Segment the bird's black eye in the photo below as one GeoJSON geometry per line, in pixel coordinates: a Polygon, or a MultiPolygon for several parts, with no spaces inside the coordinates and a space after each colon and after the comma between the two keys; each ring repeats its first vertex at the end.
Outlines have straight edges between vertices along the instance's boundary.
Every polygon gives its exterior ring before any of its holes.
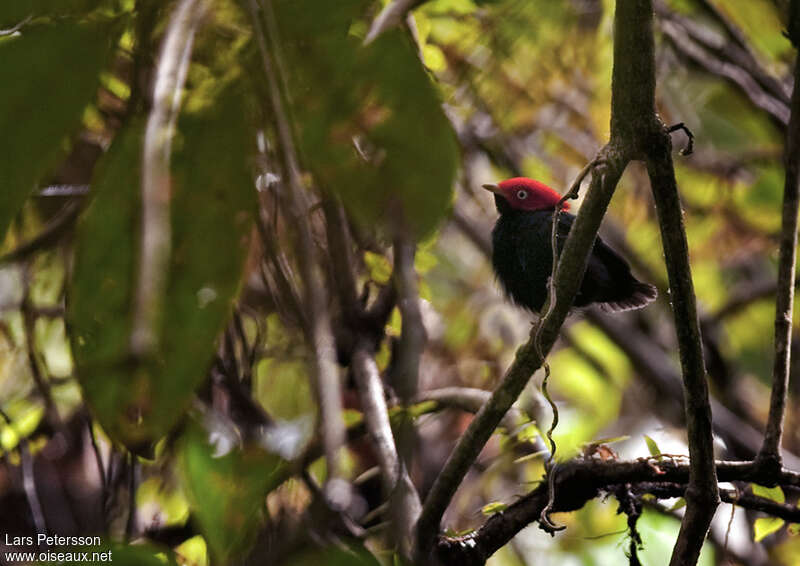
{"type": "Polygon", "coordinates": [[[520,190],[518,191],[517,191],[516,195],[518,199],[523,200],[527,198],[528,196],[528,192],[525,190],[520,190]]]}

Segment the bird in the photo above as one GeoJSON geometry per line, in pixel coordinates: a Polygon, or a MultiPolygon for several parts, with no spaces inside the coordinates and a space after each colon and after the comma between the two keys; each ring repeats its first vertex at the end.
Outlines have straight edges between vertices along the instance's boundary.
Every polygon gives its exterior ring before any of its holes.
{"type": "MultiPolygon", "coordinates": [[[[554,189],[539,181],[524,177],[514,177],[495,184],[483,184],[483,188],[493,193],[499,216],[492,232],[492,262],[495,273],[507,296],[516,304],[534,313],[540,313],[548,294],[547,284],[551,275],[553,255],[551,241],[552,222],[556,206],[562,207],[558,217],[557,243],[560,252],[575,218],[568,210],[569,206],[554,189]]],[[[608,312],[619,312],[643,308],[657,299],[657,289],[652,285],[637,280],[632,274],[627,261],[605,243],[601,238],[597,237],[593,246],[585,273],[572,307],[579,308],[595,304],[608,312]]]]}

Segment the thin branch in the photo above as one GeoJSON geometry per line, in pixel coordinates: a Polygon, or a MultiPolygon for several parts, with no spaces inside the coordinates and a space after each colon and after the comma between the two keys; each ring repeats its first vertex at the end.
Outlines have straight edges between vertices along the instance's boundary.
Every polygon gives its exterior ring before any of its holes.
{"type": "MultiPolygon", "coordinates": [[[[423,391],[417,394],[414,403],[419,403],[427,401],[432,401],[444,407],[455,408],[472,413],[477,413],[480,409],[491,397],[491,392],[476,388],[452,386],[423,391]]],[[[521,423],[527,420],[519,409],[512,407],[503,418],[500,423],[509,433],[513,432],[521,423]]]]}
{"type": "Polygon", "coordinates": [[[38,535],[47,535],[47,530],[43,511],[36,488],[34,472],[34,463],[29,450],[28,439],[20,435],[15,429],[14,424],[9,416],[4,410],[0,409],[0,416],[5,422],[19,437],[18,444],[20,454],[22,477],[23,475],[23,487],[36,531],[38,535]]]}
{"type": "Polygon", "coordinates": [[[49,221],[41,231],[41,232],[29,240],[20,244],[14,249],[0,256],[0,265],[6,263],[15,262],[26,259],[37,252],[54,244],[61,236],[74,222],[81,210],[81,203],[76,200],[72,200],[64,205],[49,221]]]}
{"type": "Polygon", "coordinates": [[[357,384],[368,432],[373,442],[384,489],[391,501],[391,509],[396,530],[395,535],[402,556],[408,559],[412,557],[414,545],[413,529],[421,510],[421,506],[418,494],[398,453],[390,424],[382,383],[376,363],[371,353],[371,345],[364,341],[356,345],[351,367],[357,384]]]}
{"type": "Polygon", "coordinates": [[[27,17],[12,27],[10,28],[0,30],[0,37],[10,36],[16,33],[23,27],[32,19],[33,15],[28,15],[27,17]]]}
{"type": "Polygon", "coordinates": [[[137,511],[136,506],[137,473],[138,465],[137,459],[132,453],[128,453],[128,498],[128,513],[125,528],[125,540],[130,541],[135,533],[137,511]]]}
{"type": "Polygon", "coordinates": [[[402,318],[402,333],[395,354],[392,359],[391,383],[402,400],[408,401],[416,395],[420,360],[427,338],[420,309],[417,276],[414,266],[416,246],[407,236],[400,236],[395,239],[394,248],[395,263],[394,272],[394,283],[397,289],[398,305],[402,318]]]}
{"type": "MultiPolygon", "coordinates": [[[[416,245],[408,232],[401,227],[394,241],[394,271],[393,282],[397,292],[398,305],[402,319],[402,331],[392,357],[390,376],[390,382],[404,407],[408,406],[416,394],[418,387],[420,360],[427,340],[427,336],[422,317],[415,264],[416,245]]],[[[392,499],[392,512],[402,535],[401,544],[403,555],[407,560],[413,560],[416,540],[414,534],[414,528],[420,515],[421,506],[418,494],[407,473],[399,478],[398,492],[392,499]]],[[[397,429],[396,442],[400,463],[403,471],[411,467],[415,432],[412,420],[408,412],[404,411],[397,429]]]]}
{"type": "MultiPolygon", "coordinates": [[[[659,497],[676,497],[684,494],[690,475],[690,465],[667,459],[657,461],[651,458],[643,458],[632,461],[604,461],[597,459],[581,459],[559,464],[554,487],[555,496],[553,512],[566,512],[580,509],[587,502],[628,483],[636,493],[652,493],[659,497]]],[[[519,531],[538,520],[548,500],[548,485],[545,481],[535,489],[509,506],[506,510],[491,517],[475,532],[464,537],[440,537],[436,551],[441,564],[484,564],[486,559],[510,541],[519,531]]],[[[717,469],[720,481],[763,482],[767,474],[758,466],[751,462],[717,462],[717,469]]],[[[784,517],[791,521],[800,521],[800,510],[787,505],[772,505],[765,499],[752,496],[738,500],[739,505],[784,517]]],[[[793,486],[800,482],[800,474],[783,470],[780,474],[780,485],[793,486]]]]}
{"type": "Polygon", "coordinates": [[[397,26],[404,21],[408,13],[416,7],[428,0],[392,0],[389,4],[384,7],[372,23],[363,44],[367,45],[374,41],[380,35],[390,29],[397,26]]]}
{"type": "Polygon", "coordinates": [[[35,345],[37,310],[32,301],[31,294],[30,267],[26,266],[24,273],[24,294],[21,306],[21,311],[25,333],[26,346],[28,361],[34,383],[45,404],[45,413],[47,422],[54,426],[61,428],[63,424],[53,397],[50,385],[43,371],[38,358],[35,345]]]}
{"type": "Polygon", "coordinates": [[[270,0],[250,0],[249,7],[264,71],[268,83],[271,102],[288,176],[291,223],[296,230],[300,270],[304,285],[304,297],[307,309],[313,350],[315,387],[319,405],[321,432],[325,449],[328,473],[326,493],[334,508],[347,508],[350,497],[349,488],[341,478],[340,451],[345,441],[345,428],[342,416],[342,405],[334,339],[332,330],[326,290],[318,276],[319,264],[307,216],[308,206],[302,180],[290,122],[284,107],[282,89],[285,84],[285,77],[279,76],[280,64],[274,65],[267,47],[268,40],[276,61],[280,61],[276,27],[270,0]],[[266,34],[262,21],[262,16],[266,24],[266,34]]]}
{"type": "Polygon", "coordinates": [[[674,19],[661,19],[661,29],[670,40],[676,51],[696,63],[702,68],[713,74],[727,79],[739,88],[751,101],[755,106],[766,112],[779,124],[785,127],[789,119],[789,108],[781,99],[768,92],[743,68],[730,62],[722,60],[716,57],[694,41],[684,26],[674,19]]]}
{"type": "Polygon", "coordinates": [[[92,419],[87,414],[86,421],[87,429],[96,464],[101,485],[101,514],[104,528],[108,528],[107,508],[107,504],[109,496],[109,483],[100,448],[94,431],[92,419]]]}
{"type": "Polygon", "coordinates": [[[593,172],[589,190],[562,251],[554,283],[558,299],[552,313],[533,328],[528,342],[517,350],[516,358],[490,399],[468,426],[436,480],[424,505],[418,526],[419,547],[422,557],[426,556],[434,541],[442,515],[467,471],[505,413],[517,398],[534,371],[539,368],[555,341],[577,293],[600,224],[618,181],[631,157],[642,152],[636,149],[644,146],[643,139],[655,120],[654,90],[655,84],[652,25],[639,25],[644,15],[652,20],[652,7],[649,2],[636,3],[620,0],[615,18],[614,68],[612,83],[612,98],[611,141],[597,156],[605,164],[593,172]]]}
{"type": "Polygon", "coordinates": [[[153,106],[148,116],[143,145],[141,193],[142,203],[139,266],[135,294],[135,304],[130,339],[130,349],[133,356],[139,358],[151,355],[157,350],[160,341],[159,323],[166,291],[171,252],[170,185],[170,161],[173,135],[180,107],[181,96],[189,65],[195,33],[200,25],[208,3],[204,0],[181,0],[171,16],[162,45],[153,89],[153,106]]]}
{"type": "Polygon", "coordinates": [[[785,178],[776,299],[776,304],[774,349],[775,353],[772,376],[773,380],[768,418],[763,445],[758,458],[765,464],[780,468],[781,462],[780,449],[790,370],[792,322],[794,297],[798,219],[798,206],[800,206],[800,57],[798,57],[795,66],[794,76],[795,86],[791,101],[791,113],[787,133],[785,151],[785,178]]]}
{"type": "Polygon", "coordinates": [[[580,283],[601,221],[617,183],[627,162],[613,147],[608,146],[600,152],[605,165],[594,170],[589,190],[564,246],[555,281],[558,297],[553,313],[533,328],[528,341],[518,349],[515,359],[489,400],[476,415],[454,449],[436,480],[425,502],[417,528],[420,550],[424,555],[431,547],[437,535],[441,518],[453,495],[472,464],[507,411],[519,396],[533,373],[542,365],[542,359],[537,350],[546,356],[558,337],[558,332],[570,309],[580,283]],[[536,347],[538,333],[541,349],[536,347]]]}

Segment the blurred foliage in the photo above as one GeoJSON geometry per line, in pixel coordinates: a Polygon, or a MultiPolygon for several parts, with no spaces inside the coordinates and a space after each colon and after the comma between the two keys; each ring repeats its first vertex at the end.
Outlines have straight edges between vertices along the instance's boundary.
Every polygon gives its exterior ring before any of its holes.
{"type": "MultiPolygon", "coordinates": [[[[509,306],[499,294],[479,239],[488,235],[496,213],[480,184],[521,173],[562,189],[606,141],[609,125],[613,0],[429,0],[413,12],[413,32],[401,25],[364,46],[367,29],[386,1],[275,0],[261,3],[253,26],[249,1],[219,0],[205,18],[194,43],[171,158],[172,258],[159,331],[164,340],[154,359],[134,360],[128,354],[141,232],[141,148],[154,64],[175,0],[18,0],[0,5],[0,29],[20,29],[0,36],[0,132],[0,231],[6,236],[0,254],[12,252],[51,228],[71,199],[35,196],[43,186],[91,184],[78,228],[0,266],[0,407],[8,421],[0,420],[0,496],[11,510],[0,530],[34,532],[17,468],[29,452],[52,480],[40,488],[47,524],[62,535],[50,484],[66,486],[76,527],[121,541],[129,530],[166,546],[113,545],[115,564],[226,564],[274,547],[278,564],[397,564],[380,512],[380,489],[370,485],[375,463],[353,379],[342,370],[344,413],[353,436],[343,458],[345,479],[355,485],[355,503],[345,520],[319,501],[327,471],[321,451],[307,322],[281,290],[276,264],[284,267],[289,285],[298,284],[294,229],[281,214],[286,201],[285,162],[258,43],[260,30],[285,103],[312,208],[306,217],[317,251],[329,258],[319,199],[340,198],[349,216],[359,301],[371,307],[392,279],[394,260],[387,242],[407,228],[420,243],[415,263],[429,343],[422,360],[421,391],[453,385],[491,390],[528,334],[530,316],[509,306]],[[101,157],[84,161],[80,149],[89,146],[101,157]]],[[[775,277],[784,171],[780,158],[785,125],[758,106],[755,94],[688,57],[664,30],[666,18],[686,17],[728,47],[712,47],[690,38],[710,58],[725,59],[738,44],[779,87],[754,79],[756,87],[788,90],[794,50],[781,33],[785,18],[771,1],[669,0],[657,17],[658,109],[665,123],[686,122],[695,134],[696,155],[676,160],[700,312],[726,366],[711,390],[745,423],[758,429],[767,411],[774,311],[771,293],[755,294],[727,313],[726,305],[775,277]]],[[[559,405],[558,458],[595,457],[598,445],[609,458],[685,453],[679,411],[627,354],[622,344],[580,313],[569,319],[564,340],[551,357],[551,390],[559,405]]],[[[495,435],[454,501],[442,527],[454,533],[472,530],[538,484],[544,470],[539,436],[551,417],[536,388],[538,374],[520,401],[520,428],[495,435]]],[[[659,233],[645,175],[635,164],[623,177],[602,230],[613,248],[623,244],[636,272],[661,287],[661,301],[642,313],[620,316],[632,338],[641,338],[677,363],[659,233]]],[[[624,564],[630,535],[612,497],[553,518],[569,528],[553,538],[529,527],[490,559],[489,564],[624,564]]],[[[416,426],[413,478],[424,494],[469,418],[430,401],[389,409],[394,426],[410,414],[416,426]]],[[[731,523],[731,548],[739,553],[760,539],[774,564],[800,562],[799,539],[778,519],[740,514],[731,523]]],[[[642,565],[662,564],[676,540],[681,500],[646,507],[639,523],[642,565]]],[[[385,321],[376,357],[379,369],[390,376],[403,320],[396,307],[385,321]]],[[[714,531],[700,564],[712,565],[725,554],[714,531]]],[[[785,449],[800,454],[798,417],[790,415],[785,449]]],[[[793,495],[752,486],[753,494],[794,503],[793,495]]],[[[330,302],[335,332],[346,326],[340,305],[330,302]]],[[[330,268],[320,278],[331,289],[330,268]]]]}

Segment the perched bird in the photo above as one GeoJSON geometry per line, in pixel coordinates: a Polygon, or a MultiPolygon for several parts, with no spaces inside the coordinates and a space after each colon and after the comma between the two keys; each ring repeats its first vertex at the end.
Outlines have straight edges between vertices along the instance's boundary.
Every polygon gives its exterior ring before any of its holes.
{"type": "MultiPolygon", "coordinates": [[[[500,216],[492,232],[493,251],[492,256],[493,267],[507,295],[516,303],[534,312],[540,312],[547,296],[547,282],[552,272],[552,255],[551,236],[553,213],[560,200],[560,195],[544,183],[519,176],[495,184],[484,184],[484,188],[494,193],[496,206],[500,216]]],[[[583,307],[595,303],[606,311],[623,311],[641,308],[654,301],[657,295],[656,287],[634,278],[626,261],[598,237],[593,246],[583,280],[573,303],[573,307],[583,307]]],[[[565,201],[558,219],[557,242],[561,251],[575,216],[567,212],[569,206],[565,201]]]]}

